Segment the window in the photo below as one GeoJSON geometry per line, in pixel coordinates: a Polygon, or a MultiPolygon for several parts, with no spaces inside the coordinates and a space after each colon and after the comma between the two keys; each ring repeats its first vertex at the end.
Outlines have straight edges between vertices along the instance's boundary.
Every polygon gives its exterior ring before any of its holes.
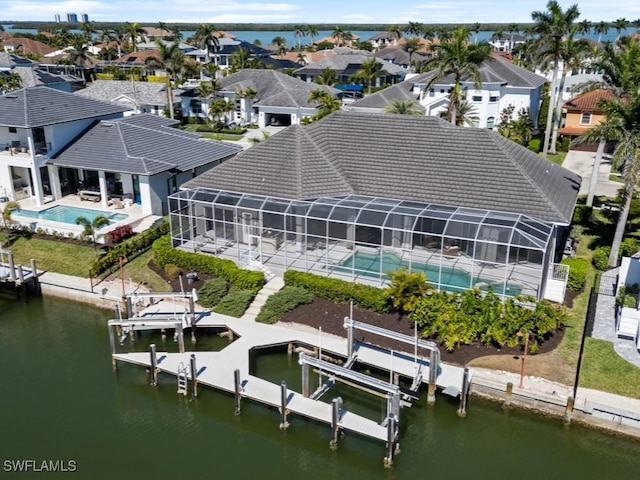
{"type": "Polygon", "coordinates": [[[197,114],[203,113],[202,112],[202,105],[200,100],[191,100],[190,107],[191,105],[192,113],[197,114]]]}
{"type": "Polygon", "coordinates": [[[482,96],[480,95],[475,95],[473,96],[472,97],[472,101],[475,102],[482,102],[482,96]]]}
{"type": "Polygon", "coordinates": [[[487,120],[487,128],[489,129],[493,129],[495,122],[495,118],[493,117],[488,117],[487,120]]]}
{"type": "Polygon", "coordinates": [[[499,100],[499,96],[490,96],[489,98],[489,102],[492,103],[497,103],[499,100]]]}
{"type": "Polygon", "coordinates": [[[9,131],[9,133],[17,133],[17,128],[15,127],[8,127],[9,131]]]}
{"type": "Polygon", "coordinates": [[[581,114],[580,124],[583,125],[590,125],[591,123],[591,117],[593,115],[589,112],[585,112],[581,114]]]}

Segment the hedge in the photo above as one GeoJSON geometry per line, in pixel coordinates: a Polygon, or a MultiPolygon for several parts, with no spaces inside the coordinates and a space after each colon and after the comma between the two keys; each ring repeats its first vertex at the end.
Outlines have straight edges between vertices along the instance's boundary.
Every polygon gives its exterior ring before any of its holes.
{"type": "MultiPolygon", "coordinates": [[[[145,251],[158,239],[169,232],[170,228],[168,221],[164,221],[158,226],[147,230],[139,235],[124,241],[110,250],[104,255],[98,258],[91,264],[91,274],[97,276],[119,263],[121,257],[130,257],[135,254],[145,251]]],[[[176,263],[174,262],[165,262],[168,263],[176,263]]]]}
{"type": "Polygon", "coordinates": [[[586,277],[589,267],[589,261],[584,258],[573,257],[564,259],[561,263],[570,266],[569,274],[567,286],[570,290],[579,291],[584,287],[586,281],[586,277]]]}
{"type": "Polygon", "coordinates": [[[576,205],[572,221],[572,223],[577,224],[584,225],[588,224],[591,218],[593,210],[593,207],[585,205],[576,205]]]}
{"type": "Polygon", "coordinates": [[[269,324],[277,322],[288,312],[296,308],[298,305],[311,303],[313,299],[313,294],[304,288],[295,286],[286,286],[281,290],[269,296],[265,304],[256,318],[256,321],[269,324]]]}
{"type": "Polygon", "coordinates": [[[611,250],[610,246],[602,246],[596,248],[593,253],[592,260],[593,265],[599,270],[607,270],[608,266],[608,262],[611,250]]]}
{"type": "Polygon", "coordinates": [[[254,291],[239,288],[233,285],[227,294],[213,310],[214,312],[238,318],[243,315],[255,295],[254,291]]]}
{"type": "Polygon", "coordinates": [[[227,293],[227,282],[222,278],[218,277],[212,279],[206,280],[198,292],[198,303],[207,308],[211,308],[217,305],[227,293]]]}
{"type": "Polygon", "coordinates": [[[383,289],[375,287],[317,275],[311,273],[292,270],[287,270],[284,275],[284,281],[286,286],[296,286],[303,287],[314,295],[327,300],[335,302],[344,302],[353,301],[360,307],[382,313],[388,312],[390,308],[387,297],[384,293],[383,289]]]}
{"type": "Polygon", "coordinates": [[[248,290],[255,294],[265,285],[265,279],[263,273],[259,271],[245,270],[238,267],[233,261],[197,253],[188,252],[176,249],[171,246],[171,240],[168,235],[158,239],[153,243],[154,259],[157,265],[162,268],[168,263],[172,263],[184,269],[201,273],[211,274],[222,278],[240,289],[248,290]]]}

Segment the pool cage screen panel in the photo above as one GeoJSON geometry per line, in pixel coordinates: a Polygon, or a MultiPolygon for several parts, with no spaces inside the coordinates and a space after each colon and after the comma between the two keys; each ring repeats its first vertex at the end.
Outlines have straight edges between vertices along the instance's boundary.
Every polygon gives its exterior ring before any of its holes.
{"type": "Polygon", "coordinates": [[[389,271],[404,267],[412,271],[423,271],[436,288],[457,291],[477,287],[484,290],[490,289],[503,296],[526,294],[540,298],[548,262],[553,256],[551,248],[555,225],[521,214],[355,195],[340,197],[326,197],[305,201],[201,188],[179,192],[169,197],[172,242],[174,246],[230,258],[244,266],[261,266],[279,274],[291,268],[348,280],[380,285],[387,280],[389,271]]]}

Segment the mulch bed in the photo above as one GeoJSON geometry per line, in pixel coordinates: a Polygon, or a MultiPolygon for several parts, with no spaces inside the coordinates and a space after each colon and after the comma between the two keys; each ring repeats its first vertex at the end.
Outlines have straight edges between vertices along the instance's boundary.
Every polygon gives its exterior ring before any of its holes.
{"type": "Polygon", "coordinates": [[[186,275],[188,271],[181,268],[182,276],[182,286],[179,277],[175,279],[168,277],[164,269],[157,266],[153,260],[148,261],[148,267],[152,270],[169,284],[173,292],[181,292],[184,287],[184,291],[191,291],[194,287],[197,291],[202,287],[205,281],[215,277],[210,274],[202,274],[198,273],[198,278],[193,283],[189,284],[186,275]]]}
{"type": "MultiPolygon", "coordinates": [[[[322,332],[346,337],[346,331],[343,326],[344,318],[350,314],[350,305],[333,303],[316,297],[312,303],[298,306],[295,310],[288,312],[281,321],[301,324],[316,328],[322,327],[322,332]]],[[[459,346],[452,352],[448,352],[445,347],[440,348],[442,361],[462,366],[476,358],[489,355],[499,355],[518,356],[523,354],[523,348],[517,347],[513,348],[507,347],[487,347],[481,344],[473,344],[459,346]]],[[[354,320],[374,325],[405,334],[414,337],[414,331],[412,324],[406,317],[402,317],[395,314],[382,314],[354,307],[353,316],[354,320]]],[[[355,340],[371,343],[387,349],[411,353],[414,349],[410,345],[372,334],[356,331],[355,340]]],[[[564,331],[559,330],[540,346],[539,353],[545,353],[551,351],[557,347],[562,339],[564,331]]]]}

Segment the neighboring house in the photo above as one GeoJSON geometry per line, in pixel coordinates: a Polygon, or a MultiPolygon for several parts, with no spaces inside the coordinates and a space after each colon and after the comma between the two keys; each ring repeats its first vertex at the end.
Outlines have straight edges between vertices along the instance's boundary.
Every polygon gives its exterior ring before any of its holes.
{"type": "Polygon", "coordinates": [[[23,57],[10,53],[4,52],[0,52],[0,75],[10,73],[15,73],[21,78],[21,86],[25,88],[41,85],[68,92],[73,91],[74,87],[82,82],[80,78],[70,75],[51,73],[39,63],[23,57]]]}
{"type": "Polygon", "coordinates": [[[372,45],[374,49],[378,50],[390,46],[398,46],[398,39],[393,32],[383,31],[371,37],[366,40],[372,45]]]}
{"type": "Polygon", "coordinates": [[[163,215],[167,213],[167,196],[176,191],[181,184],[235,155],[242,147],[228,143],[201,139],[199,135],[172,128],[180,122],[151,115],[143,114],[118,119],[97,121],[74,138],[61,150],[51,155],[47,163],[50,167],[66,171],[86,188],[99,190],[103,207],[107,208],[109,197],[130,198],[136,203],[141,205],[143,214],[163,215]]]}
{"type": "MultiPolygon", "coordinates": [[[[221,70],[228,70],[231,66],[231,56],[242,48],[248,51],[252,58],[261,59],[268,59],[273,52],[269,50],[245,41],[232,38],[223,37],[218,39],[219,45],[217,49],[209,55],[211,62],[219,66],[221,70]]],[[[206,64],[206,53],[204,49],[194,49],[185,53],[187,56],[193,59],[198,63],[206,64]]]]}
{"type": "Polygon", "coordinates": [[[419,62],[426,61],[429,57],[423,53],[414,52],[411,56],[407,52],[400,47],[386,47],[375,53],[374,56],[383,60],[401,67],[406,70],[409,70],[413,62],[419,62]]]}
{"type": "Polygon", "coordinates": [[[362,64],[374,58],[380,63],[383,67],[372,86],[378,87],[387,84],[394,84],[400,82],[404,77],[406,70],[399,66],[375,57],[370,52],[355,51],[344,49],[340,49],[336,55],[323,58],[318,61],[309,64],[293,72],[293,76],[307,82],[314,82],[321,76],[324,69],[329,68],[335,71],[337,75],[339,84],[347,84],[351,82],[350,78],[362,68],[362,64]]]}
{"type": "Polygon", "coordinates": [[[14,53],[22,55],[27,54],[33,54],[41,57],[53,51],[53,48],[42,42],[27,38],[14,36],[9,33],[0,33],[0,49],[8,53],[14,53]]]}
{"type": "MultiPolygon", "coordinates": [[[[145,51],[153,50],[157,50],[157,43],[155,42],[160,42],[166,46],[170,46],[174,44],[174,41],[162,40],[155,41],[151,41],[136,44],[136,52],[131,53],[137,53],[145,51]]],[[[186,54],[198,49],[192,45],[183,42],[179,42],[178,45],[179,50],[186,54]]]]}
{"type": "Polygon", "coordinates": [[[618,270],[618,275],[615,293],[615,297],[620,298],[623,302],[622,306],[616,303],[616,336],[619,338],[627,338],[633,340],[637,349],[640,350],[640,304],[638,301],[638,290],[640,287],[640,259],[637,254],[631,257],[622,257],[620,266],[618,270]]]}
{"type": "Polygon", "coordinates": [[[388,115],[382,122],[380,116],[338,111],[312,124],[291,126],[185,184],[183,191],[169,197],[173,245],[194,251],[205,251],[278,275],[291,268],[326,276],[379,285],[386,281],[386,273],[402,266],[424,273],[437,288],[458,291],[475,286],[505,296],[529,294],[538,299],[550,294],[548,286],[558,281],[555,261],[561,257],[581,181],[577,175],[488,130],[456,127],[438,118],[406,115],[388,115]]]}
{"type": "MultiPolygon", "coordinates": [[[[307,116],[314,116],[317,112],[317,106],[308,102],[308,98],[313,90],[322,89],[338,97],[340,91],[331,87],[303,81],[274,70],[254,69],[245,69],[218,80],[222,88],[217,93],[218,98],[223,98],[234,105],[227,114],[229,122],[242,123],[256,123],[261,127],[269,125],[276,125],[283,126],[300,123],[301,119],[307,116]],[[253,98],[242,97],[237,94],[245,92],[249,87],[257,93],[253,98]]],[[[204,118],[209,117],[209,103],[212,99],[204,99],[199,97],[197,88],[182,94],[182,107],[183,115],[204,118]]]]}
{"type": "MultiPolygon", "coordinates": [[[[584,134],[594,126],[606,120],[606,114],[598,107],[601,100],[610,100],[614,98],[614,94],[609,90],[598,89],[580,95],[564,103],[563,107],[566,111],[566,116],[564,121],[564,125],[558,132],[560,135],[574,139],[584,134]]],[[[582,144],[574,146],[577,150],[595,151],[597,148],[597,144],[582,144]]]]}
{"type": "MultiPolygon", "coordinates": [[[[476,90],[474,82],[467,78],[463,79],[462,88],[466,93],[466,99],[474,108],[472,114],[478,118],[475,126],[491,129],[499,122],[501,111],[511,105],[515,107],[514,115],[523,108],[529,109],[531,117],[534,121],[538,117],[542,86],[547,82],[545,78],[511,63],[497,58],[492,58],[481,65],[479,70],[482,83],[480,90],[476,90]]],[[[381,113],[392,100],[413,100],[424,108],[426,115],[438,116],[447,110],[449,93],[453,85],[454,78],[451,74],[439,80],[427,91],[427,86],[436,72],[430,71],[410,78],[401,83],[375,93],[351,104],[348,109],[358,112],[370,112],[381,113]]]]}
{"type": "Polygon", "coordinates": [[[491,46],[494,51],[500,55],[508,54],[509,55],[513,52],[514,48],[519,44],[525,43],[528,39],[524,36],[519,34],[504,34],[499,38],[493,38],[488,42],[491,46]]]}
{"type": "MultiPolygon", "coordinates": [[[[122,80],[96,80],[83,89],[76,92],[77,95],[129,107],[133,110],[129,114],[146,113],[163,116],[164,112],[167,108],[167,92],[165,83],[122,80]]],[[[180,89],[173,89],[174,105],[179,104],[181,100],[180,95],[184,91],[180,89]]]]}
{"type": "Polygon", "coordinates": [[[39,206],[43,204],[45,195],[55,198],[74,192],[78,181],[64,169],[59,169],[47,164],[48,156],[67,146],[71,140],[97,120],[121,117],[128,108],[81,97],[73,94],[42,86],[37,86],[14,91],[0,97],[0,196],[18,200],[25,198],[33,198],[39,206]]]}
{"type": "Polygon", "coordinates": [[[347,41],[342,41],[332,36],[329,36],[314,40],[313,45],[316,46],[322,43],[330,43],[336,46],[341,47],[351,47],[359,41],[360,37],[352,33],[350,37],[347,41]]]}
{"type": "Polygon", "coordinates": [[[581,94],[584,90],[589,90],[591,85],[601,83],[603,80],[603,75],[596,73],[582,73],[573,75],[566,77],[562,95],[562,101],[566,101],[581,94]]]}

